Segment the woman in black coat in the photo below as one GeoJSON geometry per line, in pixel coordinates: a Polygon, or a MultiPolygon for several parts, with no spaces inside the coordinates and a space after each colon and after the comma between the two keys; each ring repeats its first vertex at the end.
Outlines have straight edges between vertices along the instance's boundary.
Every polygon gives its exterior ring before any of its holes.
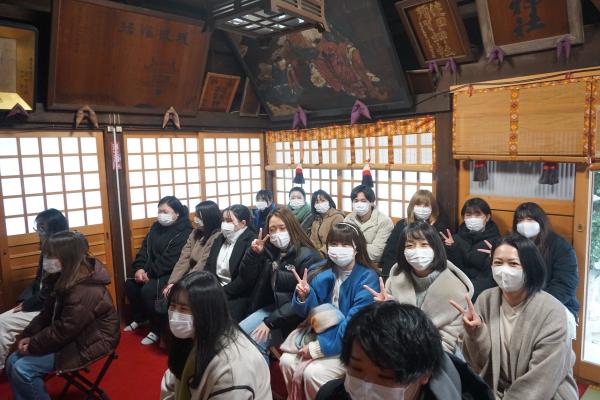
{"type": "MultiPolygon", "coordinates": [[[[544,290],[556,298],[567,308],[574,318],[569,321],[571,330],[575,328],[574,324],[579,310],[579,303],[576,296],[576,290],[579,282],[578,271],[578,263],[576,254],[571,244],[553,230],[547,216],[542,208],[536,203],[528,202],[519,205],[515,211],[513,221],[513,231],[526,237],[535,243],[545,260],[547,269],[544,290]]],[[[574,335],[573,331],[569,332],[574,335]]]]}
{"type": "Polygon", "coordinates": [[[170,275],[193,228],[189,219],[188,209],[176,198],[172,196],[167,196],[159,201],[157,221],[151,226],[131,267],[135,272],[135,277],[126,281],[125,287],[126,295],[133,310],[133,321],[125,327],[124,331],[132,331],[138,328],[143,321],[150,320],[150,331],[141,343],[145,345],[153,344],[159,339],[161,322],[166,314],[166,308],[162,314],[161,306],[162,292],[168,281],[170,275]]]}
{"type": "Polygon", "coordinates": [[[306,269],[310,269],[320,265],[325,262],[314,247],[294,216],[290,211],[284,208],[280,208],[272,211],[269,215],[266,222],[269,232],[264,236],[260,230],[258,237],[247,252],[242,262],[240,269],[244,284],[254,289],[249,311],[252,313],[240,323],[240,327],[255,340],[262,352],[266,355],[268,347],[272,344],[277,345],[303,320],[293,311],[291,301],[297,282],[292,270],[296,271],[299,276],[303,276],[306,269]]]}
{"type": "Polygon", "coordinates": [[[250,210],[245,205],[233,205],[223,211],[223,221],[221,225],[221,234],[216,238],[209,255],[205,269],[215,274],[223,286],[228,298],[228,306],[233,319],[238,322],[247,317],[252,288],[245,284],[240,273],[240,265],[244,256],[251,245],[252,241],[257,237],[252,224],[252,218],[250,210]]]}
{"type": "Polygon", "coordinates": [[[439,232],[446,232],[448,225],[443,215],[441,214],[439,206],[432,192],[428,190],[418,190],[412,197],[407,208],[407,217],[398,221],[395,225],[393,230],[386,243],[380,263],[382,268],[382,275],[384,279],[388,277],[391,269],[398,260],[398,242],[405,227],[410,224],[418,220],[426,222],[431,225],[439,232]]]}
{"type": "Polygon", "coordinates": [[[480,198],[473,198],[466,201],[461,211],[461,215],[464,222],[460,225],[456,234],[452,235],[449,230],[440,232],[445,243],[448,260],[462,270],[472,281],[474,287],[473,302],[483,290],[495,286],[491,274],[490,248],[501,235],[496,224],[492,219],[491,209],[486,201],[480,198]]]}

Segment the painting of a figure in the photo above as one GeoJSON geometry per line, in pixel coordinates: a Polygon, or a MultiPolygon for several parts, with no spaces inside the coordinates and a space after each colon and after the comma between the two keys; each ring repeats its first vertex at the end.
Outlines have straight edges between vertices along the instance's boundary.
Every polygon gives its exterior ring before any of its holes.
{"type": "Polygon", "coordinates": [[[322,33],[315,29],[296,32],[272,39],[268,46],[261,46],[255,39],[245,38],[242,43],[249,48],[243,59],[258,90],[258,94],[273,119],[289,118],[299,104],[308,111],[324,115],[333,115],[352,106],[355,100],[359,99],[375,109],[381,105],[397,108],[411,107],[411,100],[399,62],[376,0],[353,1],[331,0],[326,3],[327,20],[330,30],[322,33]]]}

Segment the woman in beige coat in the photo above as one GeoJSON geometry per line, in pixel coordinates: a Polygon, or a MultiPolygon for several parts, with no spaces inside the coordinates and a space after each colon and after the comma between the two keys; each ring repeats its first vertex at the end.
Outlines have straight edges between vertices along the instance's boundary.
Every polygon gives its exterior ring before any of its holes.
{"type": "Polygon", "coordinates": [[[203,270],[205,266],[215,239],[219,236],[222,219],[222,215],[217,204],[212,201],[203,201],[196,205],[195,210],[195,217],[194,221],[197,227],[193,230],[181,252],[180,258],[174,267],[163,293],[166,297],[173,286],[188,273],[203,270]]]}
{"type": "Polygon", "coordinates": [[[572,400],[578,399],[577,387],[573,377],[572,368],[575,358],[567,332],[567,316],[564,306],[551,295],[541,290],[544,284],[546,270],[543,259],[533,242],[519,235],[514,234],[501,239],[492,250],[492,275],[499,287],[486,290],[478,297],[474,307],[469,298],[466,310],[451,300],[452,305],[462,313],[465,332],[463,350],[467,361],[492,389],[497,399],[510,400],[572,400]]]}
{"type": "Polygon", "coordinates": [[[170,297],[169,318],[169,325],[174,336],[183,339],[193,339],[193,346],[183,368],[181,376],[175,383],[176,400],[224,400],[228,399],[245,400],[257,399],[272,400],[269,368],[258,348],[239,328],[229,314],[226,295],[217,277],[208,271],[190,273],[174,286],[170,297]]]}
{"type": "Polygon", "coordinates": [[[421,221],[410,223],[402,232],[398,242],[398,261],[392,268],[385,286],[380,293],[368,289],[374,296],[375,300],[392,300],[417,306],[430,318],[440,333],[444,350],[449,353],[454,353],[459,341],[459,337],[463,331],[461,314],[446,302],[450,299],[461,302],[465,295],[471,296],[473,292],[473,287],[468,277],[457,267],[446,259],[446,255],[443,244],[436,229],[428,223],[421,221]]]}
{"type": "Polygon", "coordinates": [[[323,190],[317,190],[312,194],[311,201],[312,214],[315,215],[311,228],[310,235],[310,239],[316,249],[320,251],[323,256],[327,258],[327,252],[326,239],[332,226],[344,220],[344,215],[342,211],[336,209],[336,204],[328,193],[323,190]]]}

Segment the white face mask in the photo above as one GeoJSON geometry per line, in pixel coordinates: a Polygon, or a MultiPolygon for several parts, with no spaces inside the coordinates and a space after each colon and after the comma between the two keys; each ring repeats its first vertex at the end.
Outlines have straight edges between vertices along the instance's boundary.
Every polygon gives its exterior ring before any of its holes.
{"type": "Polygon", "coordinates": [[[194,219],[195,224],[199,227],[203,227],[204,226],[203,222],[200,218],[196,217],[194,219]]]}
{"type": "Polygon", "coordinates": [[[175,221],[176,220],[172,214],[168,213],[159,213],[157,219],[159,223],[163,226],[167,226],[172,225],[175,221]]]}
{"type": "Polygon", "coordinates": [[[533,238],[539,234],[540,230],[540,226],[538,222],[529,220],[525,220],[517,223],[517,232],[526,237],[527,238],[533,238]]]}
{"type": "Polygon", "coordinates": [[[358,201],[360,202],[354,202],[353,205],[353,209],[355,213],[359,216],[363,216],[367,214],[371,208],[371,203],[367,202],[362,202],[358,201]]]}
{"type": "Polygon", "coordinates": [[[355,250],[353,247],[343,246],[328,246],[328,255],[331,260],[339,267],[343,267],[347,266],[354,261],[355,255],[355,250]]]}
{"type": "Polygon", "coordinates": [[[43,269],[46,273],[51,274],[57,273],[61,271],[63,269],[59,260],[55,258],[48,258],[44,257],[43,260],[43,269]]]}
{"type": "Polygon", "coordinates": [[[290,237],[288,232],[286,231],[282,231],[284,232],[280,232],[273,234],[270,235],[270,242],[275,246],[280,249],[284,249],[287,248],[290,242],[290,237]]]}
{"type": "Polygon", "coordinates": [[[473,217],[469,218],[465,218],[464,223],[465,221],[465,225],[469,231],[474,232],[478,232],[482,231],[485,227],[486,221],[485,223],[485,218],[477,217],[473,217]]]}
{"type": "Polygon", "coordinates": [[[169,326],[171,331],[175,337],[182,339],[192,338],[194,335],[193,316],[190,314],[186,314],[175,311],[168,311],[169,317],[169,326]]]}
{"type": "Polygon", "coordinates": [[[230,240],[235,236],[237,232],[235,229],[235,224],[230,222],[222,222],[221,227],[221,231],[224,237],[228,240],[230,240]]]}
{"type": "Polygon", "coordinates": [[[420,272],[428,269],[430,265],[434,258],[434,250],[430,247],[419,247],[412,249],[405,249],[404,254],[407,261],[415,270],[420,272]]]}
{"type": "Polygon", "coordinates": [[[415,214],[416,219],[424,221],[428,220],[431,215],[432,211],[431,207],[415,206],[414,206],[413,210],[414,216],[415,214]]]}
{"type": "Polygon", "coordinates": [[[305,200],[303,199],[291,199],[289,202],[289,206],[292,210],[296,210],[304,206],[305,204],[305,200]]]}
{"type": "Polygon", "coordinates": [[[315,209],[318,213],[323,214],[327,212],[330,208],[330,205],[328,201],[322,201],[324,202],[319,202],[315,203],[315,209]]]}
{"type": "Polygon", "coordinates": [[[373,400],[404,400],[404,397],[406,389],[405,387],[390,387],[374,384],[354,377],[347,373],[346,374],[344,386],[349,395],[352,400],[362,400],[366,399],[373,400]]]}
{"type": "Polygon", "coordinates": [[[493,277],[495,281],[502,290],[506,292],[514,292],[518,291],[523,288],[525,282],[524,277],[523,270],[520,268],[511,267],[507,265],[501,265],[492,267],[492,271],[493,277]]]}
{"type": "Polygon", "coordinates": [[[255,205],[258,210],[261,211],[265,210],[267,207],[267,202],[265,201],[256,201],[255,205]]]}

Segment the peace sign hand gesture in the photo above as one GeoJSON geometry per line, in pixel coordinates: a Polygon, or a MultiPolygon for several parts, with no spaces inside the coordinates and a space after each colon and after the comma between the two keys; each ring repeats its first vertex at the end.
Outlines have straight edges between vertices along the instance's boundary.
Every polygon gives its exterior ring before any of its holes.
{"type": "Polygon", "coordinates": [[[363,288],[370,292],[373,296],[374,301],[384,301],[393,300],[392,296],[386,293],[384,282],[382,277],[380,277],[379,280],[380,287],[380,291],[379,293],[372,289],[368,286],[363,284],[363,288]]]}
{"type": "Polygon", "coordinates": [[[255,253],[260,254],[264,249],[266,242],[269,240],[270,236],[268,233],[263,239],[262,236],[262,228],[260,228],[259,231],[257,239],[254,239],[251,245],[251,248],[255,253]]]}
{"type": "Polygon", "coordinates": [[[485,245],[489,248],[485,249],[477,249],[478,252],[485,253],[491,256],[491,250],[493,246],[492,245],[488,240],[484,240],[485,245]]]}
{"type": "Polygon", "coordinates": [[[464,326],[467,331],[473,331],[482,325],[482,321],[480,317],[477,313],[471,300],[469,295],[465,293],[465,298],[467,302],[467,308],[463,310],[463,307],[453,300],[449,300],[449,303],[462,314],[464,326]]]}
{"type": "Polygon", "coordinates": [[[304,269],[303,278],[300,278],[295,269],[291,269],[297,281],[296,290],[296,296],[300,302],[304,302],[308,296],[311,290],[308,281],[307,275],[308,269],[304,269]]]}
{"type": "Polygon", "coordinates": [[[453,245],[455,242],[451,233],[450,229],[448,229],[446,230],[446,234],[445,236],[443,232],[439,232],[443,239],[445,245],[449,247],[453,245]]]}

